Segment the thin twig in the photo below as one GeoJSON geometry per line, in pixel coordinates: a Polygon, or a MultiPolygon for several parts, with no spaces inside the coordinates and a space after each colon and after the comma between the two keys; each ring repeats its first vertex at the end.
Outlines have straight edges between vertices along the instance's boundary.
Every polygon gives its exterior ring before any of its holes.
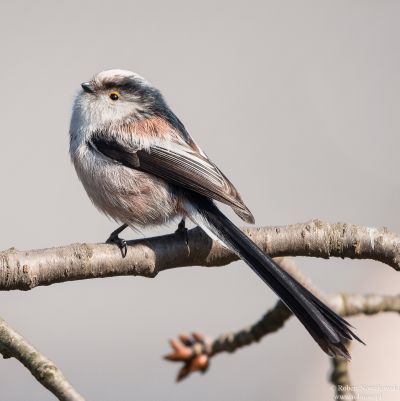
{"type": "MultiPolygon", "coordinates": [[[[334,385],[335,389],[336,399],[341,400],[356,400],[356,394],[354,393],[350,377],[349,369],[350,365],[350,361],[343,358],[332,358],[332,372],[330,376],[330,382],[334,385]]],[[[350,348],[352,342],[348,341],[346,343],[346,348],[350,348]]]]}
{"type": "MultiPolygon", "coordinates": [[[[269,334],[278,331],[292,315],[291,311],[279,300],[262,318],[253,324],[236,332],[226,332],[211,340],[202,334],[196,332],[194,336],[180,336],[178,340],[171,340],[173,351],[166,356],[167,360],[184,363],[178,374],[179,381],[195,371],[205,371],[209,366],[211,358],[222,352],[232,353],[241,348],[260,341],[264,337],[269,334]]],[[[322,299],[341,316],[346,317],[362,314],[367,315],[377,314],[381,312],[395,312],[400,313],[400,295],[383,295],[335,294],[326,296],[318,292],[312,285],[308,279],[304,277],[291,259],[287,258],[277,258],[276,261],[287,271],[317,296],[322,299]]]]}
{"type": "Polygon", "coordinates": [[[60,401],[84,401],[84,399],[72,386],[67,380],[59,369],[48,359],[40,353],[2,319],[0,317],[0,352],[4,358],[8,358],[13,357],[20,361],[32,374],[39,382],[56,396],[60,401]]]}

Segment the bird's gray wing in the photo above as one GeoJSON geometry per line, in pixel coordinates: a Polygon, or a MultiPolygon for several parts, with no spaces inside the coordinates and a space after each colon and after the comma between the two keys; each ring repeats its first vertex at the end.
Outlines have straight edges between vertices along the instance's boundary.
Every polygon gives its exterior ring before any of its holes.
{"type": "Polygon", "coordinates": [[[254,223],[254,218],[249,210],[245,205],[235,187],[225,176],[207,157],[186,144],[170,143],[162,143],[144,148],[136,148],[115,138],[107,138],[103,135],[94,135],[89,143],[102,154],[125,166],[152,174],[176,186],[185,188],[200,194],[224,203],[232,207],[237,214],[246,222],[254,223]]]}

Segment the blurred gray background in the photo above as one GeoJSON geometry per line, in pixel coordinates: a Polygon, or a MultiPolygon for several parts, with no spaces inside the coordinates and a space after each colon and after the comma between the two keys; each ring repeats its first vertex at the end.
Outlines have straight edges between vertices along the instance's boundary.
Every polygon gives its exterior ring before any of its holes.
{"type": "MultiPolygon", "coordinates": [[[[102,242],[116,226],[92,206],[74,172],[68,156],[68,128],[72,101],[80,83],[102,69],[119,68],[137,71],[162,90],[174,110],[207,153],[235,183],[260,225],[282,225],[318,218],[332,222],[342,221],[371,226],[386,226],[400,233],[399,137],[400,67],[400,3],[396,1],[191,1],[96,1],[45,1],[1,1],[0,10],[1,158],[0,248],[32,249],[81,242],[102,242]]],[[[177,367],[160,359],[168,350],[167,338],[196,329],[212,336],[253,323],[275,302],[276,298],[242,262],[221,268],[185,268],[160,274],[156,279],[127,277],[67,283],[26,292],[0,293],[0,314],[55,363],[88,400],[203,400],[218,401],[334,399],[327,379],[331,364],[298,322],[292,319],[281,331],[233,355],[218,355],[206,376],[195,375],[177,386],[174,381],[177,367]]],[[[351,318],[368,347],[356,345],[353,350],[352,375],[356,385],[399,385],[400,353],[400,321],[397,315],[351,318]]],[[[323,292],[370,292],[394,294],[399,291],[399,277],[389,266],[369,261],[298,259],[298,263],[323,292]]],[[[0,361],[0,400],[12,401],[54,399],[16,360],[0,361]]],[[[382,400],[398,400],[399,392],[383,393],[382,400]]],[[[124,237],[137,236],[132,231],[124,237]]],[[[142,233],[154,235],[163,231],[142,233]]]]}

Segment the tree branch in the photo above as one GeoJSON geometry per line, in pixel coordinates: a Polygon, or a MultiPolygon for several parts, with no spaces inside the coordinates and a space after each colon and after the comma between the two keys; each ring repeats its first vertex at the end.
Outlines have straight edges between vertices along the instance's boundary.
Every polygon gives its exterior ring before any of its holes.
{"type": "MultiPolygon", "coordinates": [[[[335,389],[336,399],[340,400],[342,399],[351,401],[357,399],[352,387],[349,370],[350,363],[351,362],[343,358],[332,358],[332,372],[330,376],[330,382],[334,385],[335,389]]],[[[346,346],[349,349],[351,345],[351,341],[347,341],[346,346]]]]}
{"type": "Polygon", "coordinates": [[[70,384],[59,369],[51,361],[41,354],[18,333],[7,324],[4,320],[0,318],[0,352],[4,358],[14,357],[22,363],[40,383],[55,395],[60,401],[84,401],[84,399],[70,384]]]}
{"type": "MultiPolygon", "coordinates": [[[[250,326],[235,332],[229,332],[220,335],[213,340],[199,333],[195,333],[191,336],[180,335],[178,339],[169,341],[173,351],[165,357],[167,360],[185,363],[178,373],[177,380],[182,380],[191,373],[197,371],[204,372],[208,369],[211,358],[220,353],[225,352],[232,353],[241,348],[260,341],[264,336],[277,331],[284,326],[285,322],[292,316],[292,312],[288,309],[282,301],[278,301],[262,318],[250,326]]],[[[395,312],[400,313],[400,294],[392,296],[388,295],[337,294],[326,296],[319,293],[303,275],[291,259],[285,258],[276,258],[277,262],[288,272],[318,297],[325,300],[327,304],[341,316],[346,317],[362,314],[369,315],[377,314],[381,312],[395,312]]],[[[337,369],[342,369],[345,365],[338,362],[337,369]]]]}
{"type": "MultiPolygon", "coordinates": [[[[74,244],[67,246],[42,250],[18,251],[13,248],[0,253],[0,290],[29,290],[37,286],[50,285],[56,283],[93,278],[129,275],[137,275],[154,278],[160,271],[176,267],[191,266],[218,266],[225,265],[237,259],[236,255],[212,240],[199,227],[188,231],[188,247],[181,234],[175,234],[134,241],[130,241],[127,256],[122,258],[119,250],[115,245],[101,244],[74,244]]],[[[361,259],[371,259],[385,263],[400,271],[400,238],[385,228],[370,228],[341,223],[333,224],[324,223],[316,219],[310,222],[280,227],[246,228],[244,232],[264,251],[272,256],[308,256],[325,258],[334,257],[361,259]]]]}
{"type": "MultiPolygon", "coordinates": [[[[237,260],[237,256],[211,239],[199,227],[188,231],[188,246],[180,233],[129,242],[128,255],[123,259],[117,246],[103,244],[75,244],[56,248],[26,251],[18,251],[13,248],[0,253],[0,290],[29,290],[35,287],[69,281],[112,276],[135,275],[154,277],[161,271],[176,267],[191,266],[221,266],[237,260]]],[[[386,229],[369,228],[346,224],[330,224],[315,220],[307,223],[280,227],[248,228],[243,231],[270,256],[309,256],[327,258],[332,256],[359,259],[373,259],[387,264],[396,270],[400,270],[400,238],[386,229]]],[[[197,333],[170,342],[175,351],[166,358],[185,362],[178,378],[181,379],[194,371],[207,371],[210,358],[221,352],[233,352],[237,349],[258,341],[267,334],[278,330],[292,314],[281,301],[254,325],[235,333],[225,334],[212,341],[197,333]]],[[[4,357],[14,356],[27,367],[38,380],[61,400],[76,401],[84,400],[70,385],[56,366],[37,351],[0,318],[0,351],[4,357]]],[[[329,297],[327,301],[342,317],[361,313],[370,314],[386,311],[400,311],[400,296],[370,296],[338,294],[329,297]]],[[[310,285],[285,258],[279,262],[309,289],[310,285]]]]}
{"type": "MultiPolygon", "coordinates": [[[[278,301],[275,306],[271,309],[258,321],[252,325],[235,333],[228,333],[221,335],[214,340],[211,346],[210,356],[213,356],[221,352],[233,352],[242,347],[261,340],[261,338],[282,328],[284,323],[293,315],[282,302],[278,301]]],[[[400,313],[400,295],[377,295],[369,294],[365,295],[357,294],[335,294],[327,297],[327,303],[332,308],[341,316],[346,317],[362,314],[369,315],[377,314],[381,312],[396,312],[400,313]]]]}
{"type": "MultiPolygon", "coordinates": [[[[196,371],[204,372],[208,369],[211,358],[220,353],[225,352],[232,353],[241,348],[260,341],[265,336],[279,330],[292,315],[292,314],[282,302],[278,301],[275,306],[268,311],[261,319],[252,325],[236,332],[230,332],[222,334],[212,340],[200,333],[195,333],[191,336],[185,335],[180,335],[178,339],[169,341],[173,351],[164,358],[174,362],[183,362],[183,367],[178,371],[177,381],[182,380],[190,374],[196,371]]],[[[360,314],[370,315],[385,312],[395,312],[400,313],[400,295],[391,296],[385,295],[367,295],[335,294],[328,297],[328,305],[335,309],[338,314],[344,317],[352,316],[360,314]]],[[[338,369],[344,367],[339,363],[338,369]]]]}

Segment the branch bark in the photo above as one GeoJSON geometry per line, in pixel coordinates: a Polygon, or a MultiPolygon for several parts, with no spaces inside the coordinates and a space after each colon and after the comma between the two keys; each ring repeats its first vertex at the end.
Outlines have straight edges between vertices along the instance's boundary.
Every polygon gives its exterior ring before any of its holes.
{"type": "Polygon", "coordinates": [[[32,374],[39,382],[56,396],[60,401],[84,401],[84,399],[72,386],[67,380],[59,369],[48,359],[40,353],[2,319],[0,317],[0,352],[4,358],[8,358],[13,357],[20,361],[32,374]]]}
{"type": "MultiPolygon", "coordinates": [[[[138,275],[148,277],[154,277],[161,271],[172,268],[188,266],[221,266],[238,259],[236,255],[212,240],[198,227],[188,231],[188,247],[180,233],[140,240],[130,241],[127,256],[123,259],[119,250],[115,245],[101,244],[74,244],[67,246],[41,250],[19,251],[13,248],[0,253],[0,290],[29,290],[37,286],[42,286],[69,281],[105,277],[129,275],[138,275]]],[[[336,257],[358,259],[372,259],[386,264],[400,271],[400,237],[384,228],[371,228],[342,223],[330,224],[315,220],[307,223],[297,224],[280,227],[246,228],[244,232],[264,251],[272,256],[307,256],[325,258],[336,257]]]]}

